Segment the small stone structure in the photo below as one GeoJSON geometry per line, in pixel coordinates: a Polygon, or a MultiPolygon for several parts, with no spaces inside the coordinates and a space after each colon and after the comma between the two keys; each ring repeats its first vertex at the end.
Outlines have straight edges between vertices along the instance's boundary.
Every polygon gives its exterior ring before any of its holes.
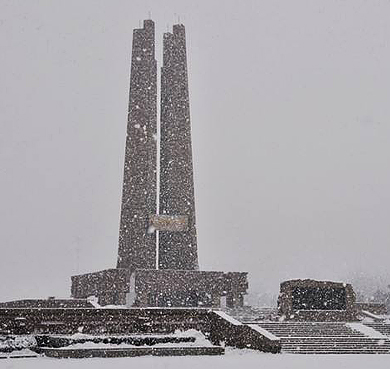
{"type": "Polygon", "coordinates": [[[278,300],[278,306],[279,314],[287,320],[304,321],[353,321],[357,320],[356,297],[351,285],[339,282],[324,281],[320,281],[308,279],[302,280],[298,279],[282,282],[280,286],[280,294],[278,300]]]}

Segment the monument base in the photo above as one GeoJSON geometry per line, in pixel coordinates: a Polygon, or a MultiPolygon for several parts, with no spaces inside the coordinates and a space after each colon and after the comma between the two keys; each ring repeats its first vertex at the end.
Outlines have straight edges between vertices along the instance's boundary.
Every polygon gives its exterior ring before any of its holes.
{"type": "Polygon", "coordinates": [[[109,269],[93,273],[72,276],[72,298],[78,298],[97,297],[99,305],[123,305],[139,307],[205,307],[220,308],[222,304],[222,299],[226,297],[226,307],[243,307],[244,296],[247,292],[248,285],[246,272],[229,272],[185,270],[169,270],[137,269],[132,273],[127,269],[109,269]]]}
{"type": "Polygon", "coordinates": [[[183,270],[143,270],[139,269],[131,276],[130,285],[130,289],[135,291],[132,302],[134,306],[145,307],[208,307],[217,308],[221,307],[221,302],[222,298],[226,297],[226,306],[233,307],[243,306],[243,301],[248,287],[247,276],[247,272],[231,272],[209,271],[183,270]]]}
{"type": "Polygon", "coordinates": [[[130,269],[113,268],[96,272],[72,276],[71,279],[71,296],[74,298],[87,298],[93,296],[97,297],[99,305],[103,306],[108,305],[126,305],[126,297],[129,292],[130,280],[130,269]]]}

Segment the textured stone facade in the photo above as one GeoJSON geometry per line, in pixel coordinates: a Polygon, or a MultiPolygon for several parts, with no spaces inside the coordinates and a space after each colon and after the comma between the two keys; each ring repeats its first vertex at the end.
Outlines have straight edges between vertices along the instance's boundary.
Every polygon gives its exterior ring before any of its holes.
{"type": "Polygon", "coordinates": [[[100,305],[126,305],[126,296],[129,291],[130,275],[130,269],[108,269],[102,271],[79,275],[72,276],[71,296],[78,299],[87,298],[91,296],[96,296],[100,305]]]}
{"type": "Polygon", "coordinates": [[[351,285],[339,282],[323,281],[318,281],[309,279],[301,280],[291,280],[281,283],[278,304],[279,314],[285,317],[286,320],[307,321],[353,321],[357,320],[356,297],[351,285]]]}
{"type": "Polygon", "coordinates": [[[159,232],[159,269],[171,269],[194,270],[198,269],[197,241],[196,230],[194,188],[192,154],[187,65],[185,29],[183,25],[179,24],[173,26],[173,33],[165,33],[163,41],[163,66],[161,70],[161,129],[160,164],[160,206],[159,213],[163,215],[182,216],[188,216],[188,228],[184,231],[175,231],[163,230],[159,232]]]}
{"type": "Polygon", "coordinates": [[[243,302],[243,296],[246,292],[248,287],[247,277],[247,273],[243,272],[194,271],[192,270],[164,270],[137,270],[134,274],[134,280],[135,298],[134,305],[140,307],[152,307],[162,306],[169,307],[174,306],[179,307],[208,307],[219,308],[221,305],[221,298],[226,296],[227,305],[230,307],[242,306],[243,302]]]}
{"type": "Polygon", "coordinates": [[[157,149],[157,64],[155,58],[155,38],[154,21],[145,19],[143,29],[134,29],[133,38],[128,119],[126,143],[122,199],[119,239],[119,246],[117,267],[133,270],[140,268],[156,268],[156,237],[155,232],[148,232],[150,215],[156,214],[156,189],[157,165],[156,161],[157,149]]]}

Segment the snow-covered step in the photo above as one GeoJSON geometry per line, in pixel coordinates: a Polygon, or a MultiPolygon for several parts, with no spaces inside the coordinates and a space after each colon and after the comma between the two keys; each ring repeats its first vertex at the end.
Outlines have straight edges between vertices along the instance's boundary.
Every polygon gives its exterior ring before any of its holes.
{"type": "Polygon", "coordinates": [[[302,322],[259,322],[258,325],[279,337],[309,337],[342,336],[351,337],[349,336],[363,337],[364,333],[353,329],[345,323],[334,323],[312,322],[308,323],[302,322]]]}
{"type": "Polygon", "coordinates": [[[188,356],[211,355],[223,355],[225,351],[223,347],[217,346],[213,346],[209,347],[139,347],[135,348],[131,347],[121,348],[72,348],[74,349],[66,348],[43,348],[39,351],[45,356],[55,358],[80,358],[103,357],[107,358],[110,357],[120,357],[151,356],[188,356]]]}
{"type": "Polygon", "coordinates": [[[97,344],[109,344],[113,345],[128,344],[136,346],[152,346],[158,344],[172,343],[176,344],[187,343],[194,343],[197,338],[198,332],[194,332],[194,335],[188,334],[176,335],[172,334],[170,335],[158,334],[130,335],[109,336],[111,335],[97,336],[78,334],[70,336],[58,335],[37,335],[35,338],[39,347],[47,347],[56,348],[65,347],[74,344],[94,343],[97,344]]]}
{"type": "Polygon", "coordinates": [[[269,332],[275,336],[280,338],[281,352],[285,353],[300,354],[353,354],[357,353],[374,354],[390,354],[390,342],[389,338],[372,328],[359,323],[351,323],[339,322],[335,323],[313,322],[263,322],[258,324],[262,329],[269,332]]]}
{"type": "Polygon", "coordinates": [[[380,322],[373,322],[371,323],[364,323],[365,326],[369,327],[382,334],[388,337],[390,337],[390,323],[380,322]]]}
{"type": "Polygon", "coordinates": [[[40,356],[40,355],[33,351],[28,349],[23,349],[21,350],[14,350],[10,352],[0,352],[0,359],[23,358],[35,358],[40,356]]]}

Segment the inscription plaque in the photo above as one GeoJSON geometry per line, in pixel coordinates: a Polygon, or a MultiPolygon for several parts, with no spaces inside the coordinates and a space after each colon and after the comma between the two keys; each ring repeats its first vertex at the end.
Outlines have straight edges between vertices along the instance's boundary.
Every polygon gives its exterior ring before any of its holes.
{"type": "Polygon", "coordinates": [[[188,216],[184,215],[152,215],[150,218],[150,226],[157,230],[162,231],[177,232],[188,231],[188,216]]]}
{"type": "Polygon", "coordinates": [[[293,290],[292,297],[292,305],[294,310],[346,310],[346,293],[345,288],[330,287],[314,288],[297,287],[293,290]]]}

